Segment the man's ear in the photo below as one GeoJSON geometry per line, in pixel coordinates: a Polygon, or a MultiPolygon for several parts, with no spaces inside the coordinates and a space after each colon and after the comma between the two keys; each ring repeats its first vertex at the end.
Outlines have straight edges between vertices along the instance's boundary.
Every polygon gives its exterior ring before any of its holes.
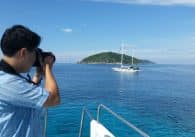
{"type": "Polygon", "coordinates": [[[17,53],[18,58],[19,57],[23,57],[22,58],[26,56],[27,52],[27,49],[25,48],[21,48],[17,53]]]}

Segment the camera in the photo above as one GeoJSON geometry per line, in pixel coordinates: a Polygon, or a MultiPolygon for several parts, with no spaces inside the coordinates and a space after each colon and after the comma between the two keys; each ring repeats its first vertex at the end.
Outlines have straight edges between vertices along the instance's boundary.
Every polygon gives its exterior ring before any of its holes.
{"type": "Polygon", "coordinates": [[[51,52],[44,52],[42,49],[38,48],[36,50],[36,57],[35,61],[33,65],[35,67],[41,67],[43,63],[45,58],[49,56],[52,56],[54,60],[54,63],[56,59],[54,54],[51,52]]]}

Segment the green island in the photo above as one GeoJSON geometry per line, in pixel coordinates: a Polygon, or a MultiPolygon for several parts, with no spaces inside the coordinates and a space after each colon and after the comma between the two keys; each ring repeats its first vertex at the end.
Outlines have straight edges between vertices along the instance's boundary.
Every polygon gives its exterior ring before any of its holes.
{"type": "MultiPolygon", "coordinates": [[[[121,61],[121,54],[112,52],[104,52],[100,53],[93,55],[87,57],[78,62],[80,64],[119,64],[121,61]]],[[[140,59],[133,57],[133,64],[153,64],[153,62],[152,61],[140,59]]],[[[132,57],[124,54],[123,57],[123,64],[132,64],[132,57]]]]}

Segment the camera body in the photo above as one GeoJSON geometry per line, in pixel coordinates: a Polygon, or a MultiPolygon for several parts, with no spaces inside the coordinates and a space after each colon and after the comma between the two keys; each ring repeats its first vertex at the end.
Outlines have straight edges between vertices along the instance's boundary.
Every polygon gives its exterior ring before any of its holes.
{"type": "Polygon", "coordinates": [[[33,65],[35,67],[41,67],[43,63],[45,58],[49,56],[52,56],[54,60],[54,63],[56,59],[54,54],[51,52],[44,52],[42,49],[38,48],[36,50],[36,57],[35,61],[33,65]]]}

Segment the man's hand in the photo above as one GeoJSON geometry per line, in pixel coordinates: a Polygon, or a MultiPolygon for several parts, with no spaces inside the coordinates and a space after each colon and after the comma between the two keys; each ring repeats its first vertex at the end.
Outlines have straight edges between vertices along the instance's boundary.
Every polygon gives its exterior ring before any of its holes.
{"type": "Polygon", "coordinates": [[[43,62],[45,67],[46,63],[47,64],[50,66],[51,69],[54,63],[54,57],[50,56],[48,56],[44,58],[44,62],[43,62]]]}

